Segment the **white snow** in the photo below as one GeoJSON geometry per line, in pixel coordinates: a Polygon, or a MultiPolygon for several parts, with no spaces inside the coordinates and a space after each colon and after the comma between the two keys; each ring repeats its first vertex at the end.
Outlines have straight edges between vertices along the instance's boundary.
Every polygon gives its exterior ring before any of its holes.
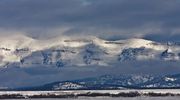
{"type": "MultiPolygon", "coordinates": [[[[96,65],[100,64],[98,65],[108,66],[109,63],[117,62],[118,57],[124,49],[133,48],[139,48],[143,47],[147,49],[152,49],[145,55],[135,55],[136,60],[142,60],[157,59],[160,54],[161,53],[167,49],[168,49],[168,52],[175,53],[175,57],[174,55],[173,58],[168,58],[168,60],[174,59],[179,61],[178,50],[180,50],[180,46],[168,45],[168,46],[164,44],[159,43],[148,40],[141,39],[135,38],[124,40],[113,41],[109,41],[97,38],[98,37],[79,37],[81,38],[73,37],[58,37],[50,39],[44,40],[38,40],[22,35],[15,35],[17,36],[1,37],[0,40],[0,65],[3,66],[7,64],[8,63],[20,62],[20,60],[24,58],[29,56],[29,60],[33,58],[43,58],[41,57],[34,57],[30,58],[33,53],[35,52],[48,50],[51,51],[58,49],[64,49],[71,50],[75,53],[66,52],[62,53],[61,57],[63,61],[64,60],[68,61],[68,64],[75,65],[84,65],[83,58],[84,54],[86,53],[82,53],[86,48],[87,45],[92,44],[96,45],[96,47],[92,49],[98,50],[96,54],[93,54],[97,56],[95,57],[90,57],[88,58],[92,60],[91,64],[96,65]],[[27,49],[27,51],[18,51],[16,50],[24,50],[22,49],[27,49]],[[97,59],[102,59],[100,60],[95,60],[97,59]]],[[[57,59],[53,59],[53,62],[56,62],[57,59]]],[[[36,62],[39,63],[43,63],[41,62],[36,62]]],[[[30,62],[32,61],[28,61],[26,62],[30,62]]],[[[55,54],[54,57],[56,56],[55,54]]]]}
{"type": "Polygon", "coordinates": [[[57,85],[54,86],[54,90],[60,90],[65,89],[63,90],[68,89],[80,89],[84,87],[82,86],[81,85],[69,82],[64,82],[66,83],[61,83],[57,85]]]}
{"type": "Polygon", "coordinates": [[[176,79],[174,78],[169,77],[165,77],[165,81],[176,81],[176,79]]]}
{"type": "Polygon", "coordinates": [[[12,94],[20,94],[24,96],[42,95],[54,94],[57,95],[73,94],[78,94],[93,93],[108,93],[113,94],[124,93],[137,92],[141,94],[150,93],[160,93],[164,94],[169,93],[177,95],[177,94],[179,95],[180,94],[180,90],[178,89],[137,89],[139,90],[133,89],[128,90],[124,89],[125,90],[121,89],[123,90],[75,90],[59,91],[0,91],[0,95],[9,94],[9,95],[12,94]]]}

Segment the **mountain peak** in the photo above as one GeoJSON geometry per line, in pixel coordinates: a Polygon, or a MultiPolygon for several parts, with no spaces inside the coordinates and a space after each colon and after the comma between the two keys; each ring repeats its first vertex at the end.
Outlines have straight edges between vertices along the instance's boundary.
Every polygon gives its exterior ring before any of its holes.
{"type": "MultiPolygon", "coordinates": [[[[42,65],[45,66],[53,66],[58,64],[69,65],[79,65],[77,66],[84,65],[82,66],[87,65],[83,62],[91,62],[87,64],[104,65],[108,65],[110,63],[117,63],[119,60],[118,56],[120,55],[120,58],[123,58],[124,60],[129,59],[137,60],[146,59],[144,60],[149,59],[165,58],[171,59],[171,57],[178,59],[179,59],[179,52],[177,52],[173,53],[174,49],[173,45],[169,45],[168,48],[169,47],[168,51],[166,51],[167,49],[167,45],[166,45],[148,40],[137,38],[128,39],[124,40],[110,41],[105,40],[95,37],[60,37],[54,38],[47,40],[41,40],[33,39],[24,35],[18,35],[14,36],[11,36],[4,38],[0,40],[0,51],[1,49],[0,55],[2,58],[0,61],[1,65],[5,65],[9,64],[16,63],[20,66],[31,66],[34,64],[45,64],[44,61],[48,62],[47,65],[42,65]],[[163,57],[159,57],[162,53],[163,57]],[[168,55],[173,54],[173,57],[168,55]],[[170,51],[169,50],[171,49],[171,53],[169,53],[170,51]]],[[[176,47],[175,50],[180,50],[180,47],[176,47]]]]}

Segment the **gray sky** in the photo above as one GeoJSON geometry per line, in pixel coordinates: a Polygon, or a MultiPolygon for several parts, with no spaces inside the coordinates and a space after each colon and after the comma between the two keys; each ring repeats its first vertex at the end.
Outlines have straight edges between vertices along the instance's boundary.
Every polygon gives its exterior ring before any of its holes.
{"type": "Polygon", "coordinates": [[[53,37],[59,35],[94,35],[102,38],[115,40],[116,39],[129,38],[136,37],[154,40],[159,41],[180,41],[180,36],[180,0],[0,0],[0,35],[8,35],[22,33],[36,38],[40,38],[53,37]]]}

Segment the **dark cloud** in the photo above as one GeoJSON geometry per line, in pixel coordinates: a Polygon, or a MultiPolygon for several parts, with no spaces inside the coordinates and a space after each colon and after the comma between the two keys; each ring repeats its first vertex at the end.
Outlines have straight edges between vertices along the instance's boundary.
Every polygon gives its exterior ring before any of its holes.
{"type": "Polygon", "coordinates": [[[143,38],[150,40],[152,40],[160,42],[176,42],[180,43],[180,33],[169,35],[168,34],[171,32],[167,33],[169,32],[165,32],[163,33],[152,34],[148,34],[143,38]],[[166,35],[166,34],[167,34],[168,35],[166,35]]]}
{"type": "Polygon", "coordinates": [[[0,5],[0,29],[7,30],[11,30],[22,31],[29,35],[38,36],[69,35],[74,35],[78,34],[85,35],[94,35],[99,36],[103,38],[110,38],[110,39],[114,37],[118,39],[117,36],[120,38],[143,37],[150,37],[155,40],[162,40],[160,39],[169,40],[174,40],[175,41],[179,39],[172,36],[179,36],[179,31],[177,31],[180,27],[180,19],[179,21],[180,13],[180,1],[178,0],[15,0],[11,1],[7,0],[1,0],[0,5]],[[159,38],[156,37],[158,33],[159,38]],[[160,37],[165,35],[166,37],[160,37]],[[170,36],[173,38],[168,38],[170,36]]]}

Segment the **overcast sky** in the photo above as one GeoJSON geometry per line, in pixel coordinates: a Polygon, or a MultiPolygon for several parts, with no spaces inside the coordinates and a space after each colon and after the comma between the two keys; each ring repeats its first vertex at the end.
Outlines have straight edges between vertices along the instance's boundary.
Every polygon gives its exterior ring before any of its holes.
{"type": "Polygon", "coordinates": [[[112,39],[132,38],[135,37],[149,39],[159,41],[180,41],[180,0],[0,0],[0,35],[8,35],[21,33],[37,38],[42,38],[53,37],[59,35],[86,35],[84,36],[90,35],[97,36],[101,38],[112,39]]]}

